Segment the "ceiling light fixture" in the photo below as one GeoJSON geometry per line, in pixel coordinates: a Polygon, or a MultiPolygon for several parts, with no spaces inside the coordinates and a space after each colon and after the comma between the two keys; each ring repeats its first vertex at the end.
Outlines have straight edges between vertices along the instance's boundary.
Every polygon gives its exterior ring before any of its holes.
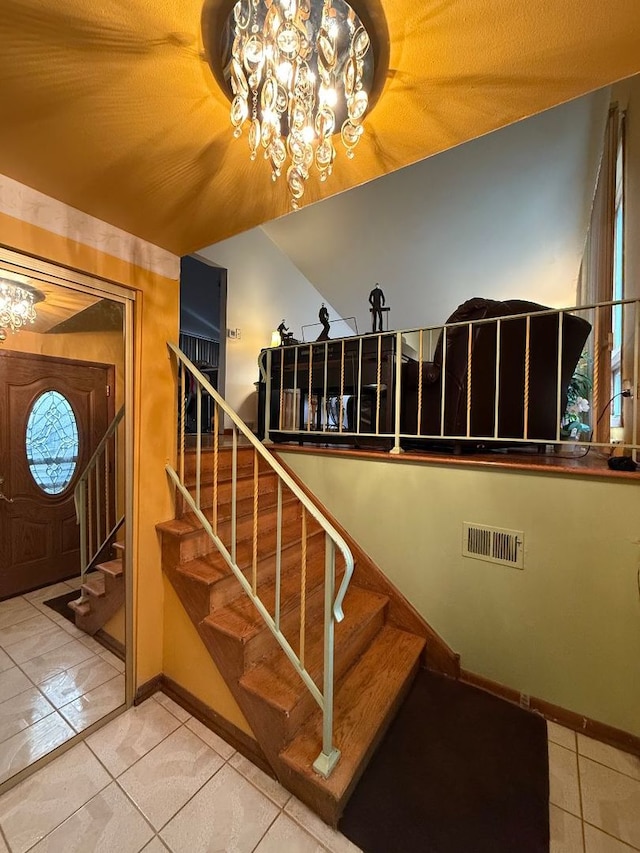
{"type": "Polygon", "coordinates": [[[44,298],[42,294],[34,288],[29,286],[27,278],[12,273],[0,272],[0,343],[6,339],[8,329],[15,333],[27,324],[33,324],[36,319],[35,304],[44,298]]]}
{"type": "Polygon", "coordinates": [[[348,158],[353,158],[354,150],[363,134],[363,120],[380,92],[389,39],[380,39],[379,31],[387,32],[382,15],[358,12],[344,0],[238,0],[217,28],[209,1],[203,12],[203,33],[209,61],[215,74],[232,101],[230,115],[236,138],[247,127],[251,160],[255,160],[260,149],[270,163],[273,181],[284,174],[294,210],[298,207],[313,166],[323,182],[332,173],[336,152],[333,135],[339,133],[348,158]]]}

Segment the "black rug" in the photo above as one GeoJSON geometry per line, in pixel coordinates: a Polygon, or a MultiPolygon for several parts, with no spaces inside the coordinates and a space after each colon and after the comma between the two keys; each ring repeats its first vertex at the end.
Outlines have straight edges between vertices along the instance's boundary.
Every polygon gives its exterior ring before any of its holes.
{"type": "Polygon", "coordinates": [[[543,719],[477,689],[421,670],[405,701],[354,792],[339,823],[339,830],[367,853],[549,853],[548,799],[549,793],[546,725],[543,719]]]}
{"type": "Polygon", "coordinates": [[[80,590],[70,590],[70,592],[45,601],[42,603],[47,606],[70,621],[75,624],[75,612],[67,605],[70,601],[78,599],[81,594],[80,590]]]}

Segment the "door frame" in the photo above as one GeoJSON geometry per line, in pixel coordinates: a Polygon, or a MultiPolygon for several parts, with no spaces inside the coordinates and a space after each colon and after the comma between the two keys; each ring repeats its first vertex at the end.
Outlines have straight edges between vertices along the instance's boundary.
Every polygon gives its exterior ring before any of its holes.
{"type": "MultiPolygon", "coordinates": [[[[125,707],[131,707],[134,699],[136,679],[136,656],[134,626],[134,600],[133,565],[134,545],[133,518],[134,426],[133,422],[134,412],[134,316],[136,292],[108,279],[86,274],[30,256],[0,246],[0,262],[4,269],[52,284],[108,299],[122,304],[124,309],[124,342],[125,460],[125,547],[131,569],[125,573],[125,707]]],[[[60,753],[55,749],[51,754],[54,758],[60,753]]],[[[113,715],[107,715],[105,722],[113,715]]],[[[70,743],[77,742],[75,737],[70,743]]]]}

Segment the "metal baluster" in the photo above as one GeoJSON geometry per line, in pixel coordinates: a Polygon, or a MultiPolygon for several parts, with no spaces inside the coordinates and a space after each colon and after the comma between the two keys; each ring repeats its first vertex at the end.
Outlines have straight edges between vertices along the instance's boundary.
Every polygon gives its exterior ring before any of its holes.
{"type": "Polygon", "coordinates": [[[362,336],[359,341],[358,368],[357,395],[357,410],[356,433],[360,435],[361,423],[362,386],[362,365],[363,343],[362,336]]]}
{"type": "Polygon", "coordinates": [[[105,529],[107,532],[111,530],[110,500],[109,475],[109,440],[107,440],[105,444],[104,457],[104,470],[105,492],[105,529]]]}
{"type": "Polygon", "coordinates": [[[382,340],[382,335],[378,335],[377,358],[377,372],[376,381],[377,385],[376,400],[376,435],[380,434],[379,433],[380,408],[381,396],[381,382],[382,340]]]}
{"type": "Polygon", "coordinates": [[[252,551],[252,586],[253,594],[257,595],[258,536],[258,505],[259,487],[258,454],[254,448],[253,459],[254,463],[253,468],[253,544],[252,551]]]}
{"type": "Polygon", "coordinates": [[[559,311],[558,318],[558,356],[556,393],[557,397],[556,404],[556,442],[560,441],[561,420],[562,414],[561,408],[562,396],[561,392],[562,384],[562,364],[563,342],[563,331],[564,313],[559,311]]]}
{"type": "Polygon", "coordinates": [[[202,398],[202,388],[200,382],[197,380],[197,394],[196,417],[197,422],[196,435],[196,505],[199,510],[201,506],[201,452],[202,448],[201,439],[202,435],[201,430],[202,398]]]}
{"type": "Polygon", "coordinates": [[[418,371],[418,391],[417,414],[417,435],[421,435],[422,429],[422,404],[423,382],[423,330],[421,329],[419,333],[419,348],[418,371]]]}
{"type": "Polygon", "coordinates": [[[306,509],[303,504],[302,508],[301,531],[301,580],[300,603],[300,647],[299,656],[301,667],[305,669],[305,645],[306,623],[306,592],[307,558],[307,528],[306,509]]]}
{"type": "Polygon", "coordinates": [[[312,346],[310,343],[309,348],[309,359],[308,382],[308,401],[307,424],[307,431],[311,430],[312,401],[312,346]]]}
{"type": "Polygon", "coordinates": [[[96,553],[102,540],[102,498],[100,486],[100,472],[96,460],[94,465],[96,509],[96,553]]]}
{"type": "Polygon", "coordinates": [[[88,521],[89,556],[89,560],[93,555],[93,538],[94,534],[93,523],[93,510],[91,480],[91,468],[87,473],[88,521]]]}
{"type": "Polygon", "coordinates": [[[231,557],[234,564],[236,563],[236,531],[237,509],[236,503],[237,489],[237,456],[238,444],[237,427],[234,422],[232,426],[232,484],[231,507],[231,557]]]}
{"type": "Polygon", "coordinates": [[[471,404],[472,382],[472,359],[473,337],[473,324],[469,323],[468,333],[467,372],[467,398],[466,402],[467,406],[466,421],[466,434],[469,438],[471,434],[471,404]]]}
{"type": "Polygon", "coordinates": [[[442,353],[441,376],[441,412],[440,435],[445,436],[445,431],[444,427],[445,423],[446,384],[447,348],[447,327],[444,325],[442,332],[442,353]]]}
{"type": "Polygon", "coordinates": [[[298,382],[298,348],[296,345],[294,352],[294,385],[293,396],[295,411],[295,415],[292,426],[293,429],[298,430],[301,428],[300,417],[300,410],[298,382]]]}
{"type": "MultiPolygon", "coordinates": [[[[401,418],[402,366],[402,333],[397,331],[395,343],[395,351],[394,355],[395,359],[395,410],[394,414],[395,434],[394,445],[390,453],[396,455],[402,453],[403,451],[400,445],[401,418]]],[[[387,404],[390,405],[389,392],[387,394],[387,404]]]]}
{"type": "Polygon", "coordinates": [[[276,630],[280,630],[281,587],[281,562],[282,540],[282,481],[278,476],[277,493],[277,515],[276,538],[276,566],[275,589],[275,613],[274,617],[276,630]]]}
{"type": "Polygon", "coordinates": [[[600,386],[601,364],[600,330],[601,318],[601,311],[599,307],[595,307],[594,327],[593,366],[593,382],[592,401],[591,405],[593,426],[592,430],[594,440],[598,441],[597,419],[600,406],[600,386]]]}
{"type": "Polygon", "coordinates": [[[496,329],[496,353],[495,376],[494,416],[494,436],[496,439],[499,435],[499,414],[500,392],[500,372],[501,350],[501,320],[497,318],[496,329]]]}
{"type": "Polygon", "coordinates": [[[83,580],[88,562],[88,556],[87,549],[88,545],[87,538],[87,514],[88,510],[87,505],[87,483],[84,477],[80,481],[80,487],[79,491],[80,499],[79,513],[80,521],[80,556],[81,580],[83,580]]]}
{"type": "Polygon", "coordinates": [[[327,384],[328,378],[328,344],[325,340],[324,349],[324,364],[323,387],[323,396],[321,413],[322,421],[322,431],[326,432],[328,425],[328,388],[327,384]]]}
{"type": "Polygon", "coordinates": [[[185,365],[181,362],[180,370],[181,372],[180,390],[181,396],[181,405],[180,409],[181,413],[180,422],[180,435],[179,460],[180,482],[185,484],[185,428],[186,406],[185,365]]]}
{"type": "Polygon", "coordinates": [[[214,443],[213,466],[213,510],[212,515],[213,531],[217,536],[218,528],[218,479],[219,457],[219,412],[217,403],[214,400],[214,443]]]}
{"type": "Polygon", "coordinates": [[[283,420],[284,398],[284,349],[282,346],[280,349],[280,386],[279,419],[279,430],[283,430],[283,420]]]}
{"type": "Polygon", "coordinates": [[[524,425],[523,438],[528,439],[529,407],[530,379],[530,338],[531,316],[527,315],[526,319],[525,336],[525,364],[524,387],[524,425]]]}
{"type": "Polygon", "coordinates": [[[343,338],[341,345],[341,360],[340,383],[339,412],[339,431],[341,434],[343,430],[344,404],[344,385],[345,363],[345,342],[343,338]]]}
{"type": "Polygon", "coordinates": [[[324,640],[323,689],[323,725],[322,752],[314,763],[314,769],[324,777],[328,777],[340,757],[340,751],[333,746],[334,675],[334,652],[335,624],[333,610],[333,605],[335,594],[335,545],[328,534],[325,534],[325,586],[324,609],[324,640]]]}

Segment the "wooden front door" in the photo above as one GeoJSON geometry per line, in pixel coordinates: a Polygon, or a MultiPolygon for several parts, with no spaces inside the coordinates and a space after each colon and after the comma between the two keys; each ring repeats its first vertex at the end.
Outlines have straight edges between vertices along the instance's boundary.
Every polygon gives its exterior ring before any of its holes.
{"type": "Polygon", "coordinates": [[[79,530],[76,520],[73,494],[75,484],[105,432],[112,415],[113,368],[109,366],[1,350],[0,356],[0,496],[0,600],[64,579],[79,575],[79,530]]]}

